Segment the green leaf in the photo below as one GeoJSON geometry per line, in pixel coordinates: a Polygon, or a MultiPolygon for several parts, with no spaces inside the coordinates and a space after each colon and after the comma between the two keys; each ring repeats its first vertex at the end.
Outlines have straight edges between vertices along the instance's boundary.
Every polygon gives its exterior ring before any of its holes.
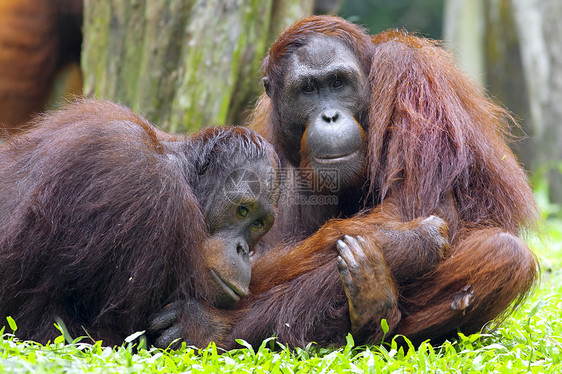
{"type": "Polygon", "coordinates": [[[387,323],[386,319],[382,319],[381,322],[381,327],[385,335],[388,333],[389,329],[388,323],[387,323]]]}
{"type": "Polygon", "coordinates": [[[255,352],[253,348],[249,343],[242,339],[236,339],[235,341],[239,344],[245,347],[250,352],[252,356],[255,355],[255,352]]]}
{"type": "Polygon", "coordinates": [[[143,331],[139,331],[132,334],[125,338],[125,342],[129,343],[133,341],[145,333],[144,329],[143,331]]]}
{"type": "Polygon", "coordinates": [[[14,333],[17,329],[17,325],[15,321],[12,317],[8,316],[6,318],[10,327],[14,333]]]}

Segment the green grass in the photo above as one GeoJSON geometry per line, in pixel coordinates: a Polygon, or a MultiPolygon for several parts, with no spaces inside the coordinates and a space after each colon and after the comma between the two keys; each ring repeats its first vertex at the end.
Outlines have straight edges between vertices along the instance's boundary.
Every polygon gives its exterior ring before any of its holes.
{"type": "Polygon", "coordinates": [[[352,339],[348,337],[348,345],[339,349],[321,349],[312,345],[305,349],[290,350],[281,348],[275,351],[269,350],[270,341],[256,351],[250,348],[222,353],[212,344],[205,349],[199,351],[186,347],[174,352],[153,349],[136,351],[130,342],[114,349],[78,342],[66,345],[62,336],[53,343],[45,346],[36,343],[16,341],[10,334],[4,334],[0,339],[0,373],[32,372],[37,373],[75,373],[90,372],[94,373],[177,372],[210,373],[310,373],[362,372],[386,373],[562,373],[562,220],[548,220],[543,229],[544,240],[533,237],[528,240],[539,256],[542,264],[542,280],[531,297],[499,327],[491,333],[460,336],[459,340],[436,347],[424,343],[416,350],[397,349],[396,345],[382,346],[354,347],[352,339]]]}

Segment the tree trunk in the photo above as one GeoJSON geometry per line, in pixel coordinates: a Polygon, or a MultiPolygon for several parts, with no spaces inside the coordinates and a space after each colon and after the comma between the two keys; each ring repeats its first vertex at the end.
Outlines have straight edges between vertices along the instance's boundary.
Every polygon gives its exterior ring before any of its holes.
{"type": "Polygon", "coordinates": [[[311,14],[313,1],[290,0],[286,1],[229,0],[131,0],[126,2],[119,0],[85,0],[84,37],[82,64],[85,80],[84,95],[110,99],[124,104],[143,114],[167,131],[176,132],[193,131],[209,125],[238,124],[242,122],[245,112],[260,90],[259,64],[275,34],[299,18],[311,14]]]}
{"type": "Polygon", "coordinates": [[[485,55],[485,79],[487,87],[493,96],[514,113],[522,128],[512,128],[512,132],[517,136],[518,141],[511,144],[524,167],[530,170],[536,170],[537,166],[532,138],[534,133],[529,113],[529,99],[525,82],[521,56],[520,40],[515,22],[511,0],[487,0],[485,10],[485,23],[486,35],[484,47],[485,55]]]}
{"type": "Polygon", "coordinates": [[[443,33],[447,48],[453,52],[456,58],[457,65],[477,81],[483,84],[483,79],[482,75],[484,63],[483,51],[484,31],[484,25],[482,21],[483,9],[483,0],[446,0],[445,5],[443,33]]]}
{"type": "Polygon", "coordinates": [[[562,87],[562,2],[558,0],[512,0],[515,12],[515,17],[521,43],[521,52],[527,90],[529,94],[530,114],[534,132],[534,147],[537,151],[537,158],[538,164],[551,169],[547,175],[549,184],[551,201],[562,204],[562,176],[561,172],[562,158],[562,87]]]}

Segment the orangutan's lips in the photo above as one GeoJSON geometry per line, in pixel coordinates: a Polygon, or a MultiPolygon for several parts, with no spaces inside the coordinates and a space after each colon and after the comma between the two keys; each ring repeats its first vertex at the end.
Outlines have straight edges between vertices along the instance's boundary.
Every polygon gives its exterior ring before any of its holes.
{"type": "Polygon", "coordinates": [[[220,276],[214,271],[214,270],[210,269],[211,274],[215,280],[226,292],[231,298],[233,300],[237,302],[240,298],[245,296],[249,293],[240,289],[234,285],[230,282],[225,280],[220,276]]]}
{"type": "Polygon", "coordinates": [[[359,156],[360,150],[357,150],[349,154],[343,156],[325,157],[313,157],[313,159],[316,163],[323,164],[328,164],[345,162],[353,159],[359,156]]]}

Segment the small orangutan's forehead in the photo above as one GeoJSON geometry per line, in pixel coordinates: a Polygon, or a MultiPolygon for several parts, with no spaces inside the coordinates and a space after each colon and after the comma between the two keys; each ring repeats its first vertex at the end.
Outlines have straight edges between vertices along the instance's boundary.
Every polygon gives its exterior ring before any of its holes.
{"type": "Polygon", "coordinates": [[[256,159],[246,159],[242,161],[230,170],[224,181],[225,188],[231,193],[235,192],[241,195],[249,194],[255,197],[263,193],[276,193],[275,189],[278,188],[277,171],[274,161],[267,157],[263,157],[256,159]]]}

